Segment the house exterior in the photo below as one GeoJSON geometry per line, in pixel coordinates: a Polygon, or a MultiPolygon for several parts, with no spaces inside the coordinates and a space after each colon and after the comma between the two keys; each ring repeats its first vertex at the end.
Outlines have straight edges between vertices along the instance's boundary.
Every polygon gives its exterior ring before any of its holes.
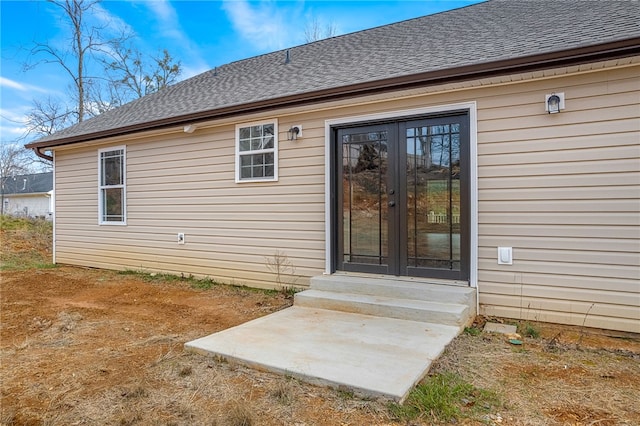
{"type": "Polygon", "coordinates": [[[306,286],[311,276],[323,274],[376,274],[477,288],[480,314],[640,332],[640,8],[634,2],[489,2],[333,38],[224,65],[28,145],[43,156],[42,149],[53,152],[55,180],[55,262],[113,269],[137,269],[208,276],[223,282],[267,288],[283,285],[306,286]]]}
{"type": "Polygon", "coordinates": [[[22,217],[40,218],[51,219],[53,215],[53,172],[9,176],[2,178],[2,186],[0,189],[0,195],[2,206],[2,213],[22,217]]]}

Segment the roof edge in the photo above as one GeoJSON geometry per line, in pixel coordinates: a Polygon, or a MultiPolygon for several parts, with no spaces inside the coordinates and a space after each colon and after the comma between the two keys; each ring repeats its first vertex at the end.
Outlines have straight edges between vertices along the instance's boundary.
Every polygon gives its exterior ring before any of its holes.
{"type": "Polygon", "coordinates": [[[114,129],[40,142],[35,141],[24,146],[35,150],[93,141],[104,138],[124,135],[182,125],[199,121],[226,118],[237,115],[267,111],[278,108],[300,106],[316,102],[323,102],[392,91],[414,88],[418,86],[433,85],[543,69],[621,58],[640,54],[640,37],[607,43],[529,56],[408,75],[321,90],[261,101],[194,113],[151,121],[114,129]]]}

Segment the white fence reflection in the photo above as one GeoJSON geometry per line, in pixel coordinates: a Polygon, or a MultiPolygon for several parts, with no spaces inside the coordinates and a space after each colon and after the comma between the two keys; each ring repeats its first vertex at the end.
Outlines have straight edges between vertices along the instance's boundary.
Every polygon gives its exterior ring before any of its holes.
{"type": "MultiPolygon", "coordinates": [[[[449,223],[449,216],[445,213],[436,213],[431,210],[427,216],[428,219],[428,223],[441,224],[445,224],[449,223]]],[[[453,224],[460,224],[460,214],[453,214],[452,217],[453,224]]]]}

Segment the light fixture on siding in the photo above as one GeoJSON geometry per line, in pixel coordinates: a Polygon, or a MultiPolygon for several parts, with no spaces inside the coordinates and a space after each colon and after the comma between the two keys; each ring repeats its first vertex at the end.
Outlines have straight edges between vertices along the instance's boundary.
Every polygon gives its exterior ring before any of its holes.
{"type": "Polygon", "coordinates": [[[302,137],[302,125],[293,125],[287,132],[287,140],[291,140],[294,141],[301,137],[302,137]]]}
{"type": "Polygon", "coordinates": [[[197,128],[197,126],[193,124],[189,124],[191,125],[185,125],[183,130],[184,130],[185,133],[193,133],[197,128]]]}
{"type": "Polygon", "coordinates": [[[565,108],[565,102],[564,93],[553,93],[545,95],[545,110],[550,114],[558,113],[565,108]]]}

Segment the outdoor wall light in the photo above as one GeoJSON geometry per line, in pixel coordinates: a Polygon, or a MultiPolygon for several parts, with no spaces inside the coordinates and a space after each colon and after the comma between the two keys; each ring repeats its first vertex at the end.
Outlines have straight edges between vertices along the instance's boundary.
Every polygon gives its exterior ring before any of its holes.
{"type": "Polygon", "coordinates": [[[554,93],[545,95],[545,110],[550,114],[558,113],[565,108],[564,93],[554,93]]]}
{"type": "Polygon", "coordinates": [[[293,125],[287,132],[287,140],[290,140],[294,141],[298,139],[300,137],[302,137],[302,125],[293,125]]]}

